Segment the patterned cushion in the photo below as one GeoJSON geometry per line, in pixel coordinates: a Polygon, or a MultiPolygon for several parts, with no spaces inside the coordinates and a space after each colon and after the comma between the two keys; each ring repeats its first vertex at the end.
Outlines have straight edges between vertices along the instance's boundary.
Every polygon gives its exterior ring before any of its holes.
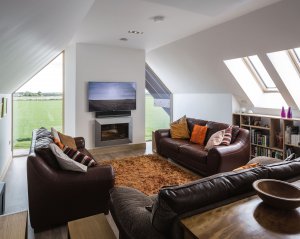
{"type": "Polygon", "coordinates": [[[206,134],[208,127],[206,126],[194,125],[194,126],[191,137],[190,141],[194,143],[201,144],[199,145],[204,145],[204,141],[206,136],[206,134]]]}
{"type": "Polygon", "coordinates": [[[49,146],[52,152],[55,156],[61,168],[66,170],[82,172],[87,172],[87,166],[86,166],[71,159],[65,154],[64,153],[56,144],[52,143],[49,146]]]}
{"type": "Polygon", "coordinates": [[[170,124],[170,128],[171,138],[180,139],[189,139],[190,137],[188,128],[185,114],[183,117],[176,121],[170,124]]]}
{"type": "Polygon", "coordinates": [[[223,139],[221,143],[221,145],[226,145],[226,146],[230,145],[232,136],[232,126],[229,126],[229,127],[225,129],[225,133],[223,139]]]}
{"type": "Polygon", "coordinates": [[[71,148],[67,146],[65,146],[63,150],[63,151],[67,156],[71,158],[77,162],[85,165],[89,167],[92,167],[96,165],[97,164],[95,160],[92,158],[82,153],[77,150],[71,148]]]}
{"type": "Polygon", "coordinates": [[[205,147],[205,150],[209,150],[215,146],[220,145],[224,137],[225,131],[226,130],[223,130],[219,131],[213,134],[208,141],[205,147]]]}

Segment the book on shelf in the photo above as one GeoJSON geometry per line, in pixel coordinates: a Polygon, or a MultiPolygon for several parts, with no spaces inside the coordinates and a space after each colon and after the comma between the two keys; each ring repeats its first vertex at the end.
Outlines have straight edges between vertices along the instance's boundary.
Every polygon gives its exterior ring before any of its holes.
{"type": "Polygon", "coordinates": [[[295,145],[299,146],[300,144],[300,135],[298,134],[291,134],[291,138],[290,143],[291,145],[295,145]]]}
{"type": "Polygon", "coordinates": [[[252,129],[251,130],[251,143],[254,144],[260,145],[262,146],[269,147],[270,143],[269,144],[270,139],[269,135],[266,135],[262,134],[262,132],[258,130],[252,129]]]}
{"type": "Polygon", "coordinates": [[[259,147],[260,146],[256,146],[252,147],[252,155],[256,157],[259,156],[263,156],[276,158],[281,159],[283,158],[283,153],[278,151],[265,148],[259,147]]]}

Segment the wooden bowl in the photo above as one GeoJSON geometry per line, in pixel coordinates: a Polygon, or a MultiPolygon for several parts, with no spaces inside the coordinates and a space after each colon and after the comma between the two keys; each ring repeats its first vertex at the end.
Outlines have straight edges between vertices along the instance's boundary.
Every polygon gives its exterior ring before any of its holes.
{"type": "Polygon", "coordinates": [[[271,206],[282,209],[294,209],[300,206],[300,189],[297,187],[287,182],[271,179],[260,179],[262,180],[257,180],[253,182],[253,186],[256,191],[258,195],[264,202],[265,203],[271,206]]]}

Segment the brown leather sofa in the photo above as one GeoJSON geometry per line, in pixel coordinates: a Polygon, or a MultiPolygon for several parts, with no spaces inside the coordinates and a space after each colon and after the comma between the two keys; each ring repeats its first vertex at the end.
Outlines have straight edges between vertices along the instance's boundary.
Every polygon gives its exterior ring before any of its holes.
{"type": "MultiPolygon", "coordinates": [[[[170,129],[163,129],[155,131],[155,137],[157,153],[167,158],[169,158],[191,170],[202,175],[207,176],[222,172],[230,171],[241,166],[246,164],[249,160],[250,154],[250,138],[248,130],[233,126],[231,145],[227,146],[217,146],[207,151],[205,151],[203,146],[190,142],[189,139],[172,139],[170,133],[170,129]]],[[[204,143],[205,145],[212,134],[220,130],[226,129],[229,125],[227,124],[190,118],[187,118],[188,127],[190,132],[192,132],[194,124],[203,125],[201,126],[207,125],[208,129],[204,143]]]]}
{"type": "MultiPolygon", "coordinates": [[[[35,231],[41,231],[67,222],[73,220],[99,213],[108,213],[109,190],[114,187],[114,173],[111,166],[99,166],[88,168],[87,173],[82,173],[63,170],[59,166],[55,157],[51,151],[47,146],[51,140],[49,137],[49,132],[37,136],[37,131],[34,131],[31,149],[27,162],[27,171],[28,191],[30,222],[35,231]]],[[[89,152],[85,149],[85,142],[83,137],[76,137],[75,140],[77,146],[80,151],[91,156],[89,152]]]]}
{"type": "Polygon", "coordinates": [[[184,239],[183,229],[180,223],[181,219],[213,209],[255,194],[252,184],[255,180],[266,178],[288,181],[292,182],[300,179],[300,158],[289,161],[285,161],[255,168],[248,169],[217,174],[212,176],[200,179],[184,185],[167,187],[161,189],[157,196],[148,196],[133,188],[117,187],[111,190],[110,201],[110,211],[119,230],[119,239],[184,239]]]}

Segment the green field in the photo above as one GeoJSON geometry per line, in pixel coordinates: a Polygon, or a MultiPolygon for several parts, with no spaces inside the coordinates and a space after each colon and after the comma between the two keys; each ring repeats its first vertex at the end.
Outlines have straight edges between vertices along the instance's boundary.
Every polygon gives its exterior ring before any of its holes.
{"type": "Polygon", "coordinates": [[[62,130],[62,99],[56,100],[14,100],[13,105],[13,143],[14,149],[22,149],[30,147],[31,140],[32,130],[36,128],[44,127],[48,129],[54,127],[58,130],[62,130]]]}
{"type": "MultiPolygon", "coordinates": [[[[13,107],[13,141],[14,149],[25,149],[30,147],[32,131],[34,129],[42,127],[49,129],[53,127],[60,131],[62,130],[62,124],[63,120],[62,115],[62,100],[47,100],[49,99],[41,100],[34,100],[20,99],[18,100],[14,100],[13,107]]],[[[146,113],[145,117],[146,119],[145,140],[152,140],[152,131],[157,129],[164,128],[168,128],[170,120],[168,115],[162,108],[158,107],[154,107],[154,98],[150,95],[146,95],[146,113]]]]}
{"type": "Polygon", "coordinates": [[[169,116],[162,108],[154,106],[154,100],[152,96],[147,94],[146,93],[145,103],[146,110],[145,120],[146,118],[145,127],[145,140],[152,140],[152,131],[155,130],[165,128],[169,128],[170,121],[170,117],[169,116]]]}

